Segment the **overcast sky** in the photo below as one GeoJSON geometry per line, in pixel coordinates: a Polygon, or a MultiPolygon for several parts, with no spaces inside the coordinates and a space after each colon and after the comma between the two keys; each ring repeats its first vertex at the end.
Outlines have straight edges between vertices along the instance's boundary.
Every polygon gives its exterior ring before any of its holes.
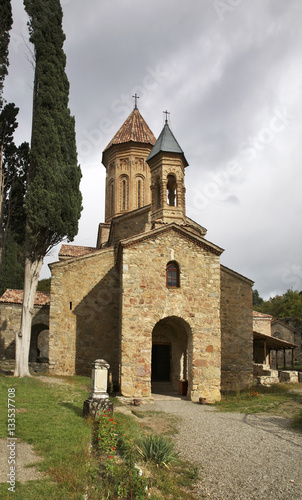
{"type": "MultiPolygon", "coordinates": [[[[170,112],[170,126],[184,152],[189,164],[186,173],[187,215],[208,229],[207,239],[225,249],[220,262],[253,280],[261,296],[267,298],[290,288],[302,290],[302,235],[301,230],[302,208],[302,122],[301,118],[302,48],[302,0],[148,0],[62,0],[66,41],[64,47],[67,58],[67,73],[70,84],[70,109],[76,120],[77,146],[83,177],[81,185],[84,207],[75,244],[95,247],[99,221],[104,222],[105,169],[101,163],[102,151],[133,109],[133,94],[138,93],[140,112],[157,138],[164,124],[164,109],[170,112]]],[[[27,36],[26,16],[22,0],[12,0],[14,20],[10,49],[10,72],[5,84],[5,98],[19,107],[19,127],[15,137],[17,143],[30,139],[33,71],[27,36]]],[[[54,250],[46,262],[57,260],[57,254],[54,250]]],[[[41,277],[48,277],[49,271],[45,264],[41,277]]]]}

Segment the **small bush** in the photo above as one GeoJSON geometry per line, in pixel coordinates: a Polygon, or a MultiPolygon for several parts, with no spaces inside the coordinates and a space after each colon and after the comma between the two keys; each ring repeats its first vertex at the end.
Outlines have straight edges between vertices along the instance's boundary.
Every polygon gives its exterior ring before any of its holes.
{"type": "Polygon", "coordinates": [[[174,449],[174,443],[163,436],[159,435],[149,435],[144,438],[138,448],[139,453],[145,461],[149,460],[155,463],[157,466],[169,468],[169,465],[173,463],[178,461],[178,453],[174,449]]]}

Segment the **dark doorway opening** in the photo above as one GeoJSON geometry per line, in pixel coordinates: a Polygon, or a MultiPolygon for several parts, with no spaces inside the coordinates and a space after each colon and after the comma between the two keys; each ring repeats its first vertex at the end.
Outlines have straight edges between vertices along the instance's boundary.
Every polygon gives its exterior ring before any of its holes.
{"type": "Polygon", "coordinates": [[[171,349],[171,345],[163,344],[154,344],[152,347],[152,381],[170,381],[170,367],[171,349]]]}

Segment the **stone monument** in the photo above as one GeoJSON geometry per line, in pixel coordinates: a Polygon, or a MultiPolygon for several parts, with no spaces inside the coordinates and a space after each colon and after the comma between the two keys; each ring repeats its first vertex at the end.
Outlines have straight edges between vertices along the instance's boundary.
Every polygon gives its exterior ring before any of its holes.
{"type": "Polygon", "coordinates": [[[90,416],[95,419],[105,410],[108,409],[113,412],[113,405],[109,398],[107,391],[108,377],[108,372],[110,365],[106,361],[102,359],[98,359],[91,364],[92,368],[92,385],[91,392],[88,399],[84,400],[83,411],[83,416],[87,417],[90,416]]]}

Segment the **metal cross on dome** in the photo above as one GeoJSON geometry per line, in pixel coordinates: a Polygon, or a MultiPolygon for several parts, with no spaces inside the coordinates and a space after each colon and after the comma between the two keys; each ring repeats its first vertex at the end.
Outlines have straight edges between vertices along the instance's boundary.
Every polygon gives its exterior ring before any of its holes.
{"type": "Polygon", "coordinates": [[[168,115],[171,113],[167,111],[167,110],[162,112],[165,114],[166,114],[165,123],[166,124],[168,124],[168,115]]]}
{"type": "Polygon", "coordinates": [[[139,97],[136,93],[134,96],[132,96],[135,100],[135,109],[137,109],[137,99],[139,99],[139,97]]]}

